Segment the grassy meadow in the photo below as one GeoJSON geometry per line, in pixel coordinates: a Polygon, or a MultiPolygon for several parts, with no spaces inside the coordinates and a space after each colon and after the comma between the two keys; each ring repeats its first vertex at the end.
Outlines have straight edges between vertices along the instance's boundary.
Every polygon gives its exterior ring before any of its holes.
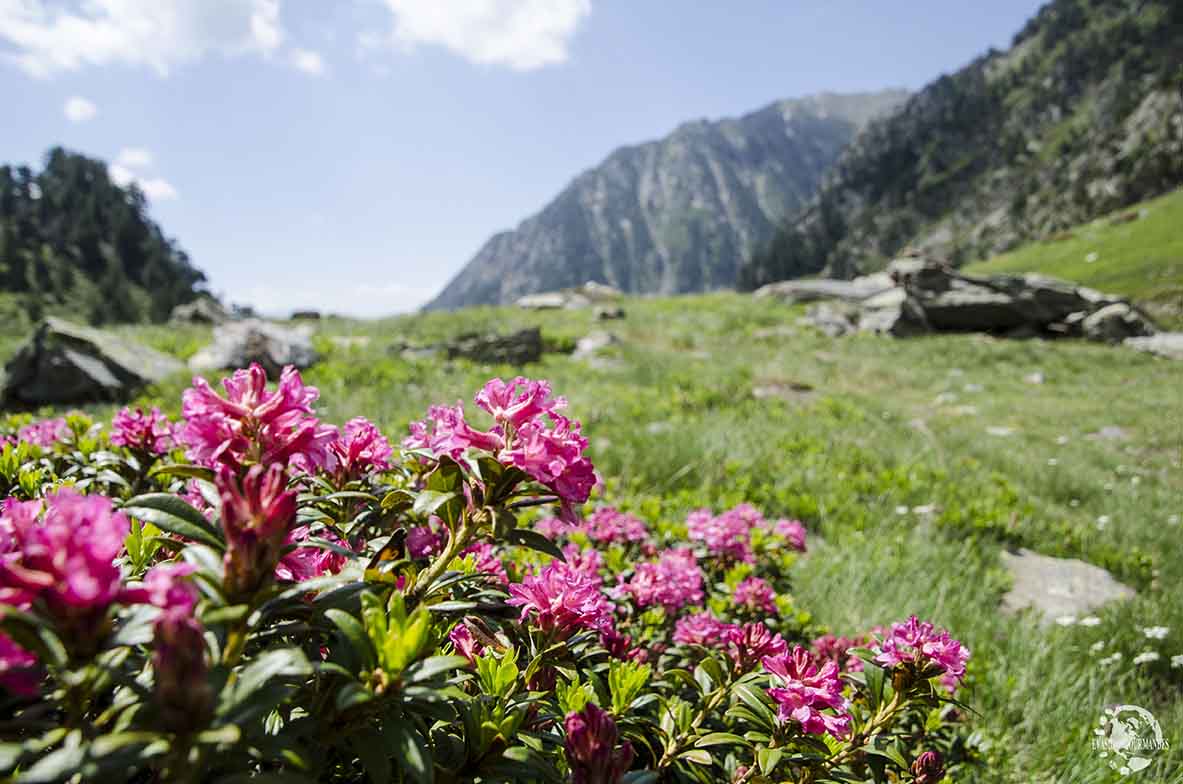
{"type": "MultiPolygon", "coordinates": [[[[797,566],[794,598],[799,610],[836,633],[854,633],[916,613],[949,628],[974,651],[965,701],[978,713],[972,725],[983,764],[964,781],[1096,784],[1120,779],[1090,747],[1091,730],[1109,703],[1136,703],[1154,712],[1171,744],[1136,781],[1183,782],[1183,669],[1169,666],[1183,646],[1183,365],[1118,348],[1075,342],[1007,341],[969,334],[900,340],[873,336],[830,338],[797,323],[803,308],[727,293],[664,299],[628,299],[624,320],[597,323],[589,310],[533,313],[493,307],[367,322],[328,318],[315,325],[323,360],[303,375],[321,390],[320,414],[336,423],[364,414],[395,438],[432,403],[466,400],[492,375],[549,378],[591,438],[591,456],[607,482],[605,500],[655,519],[681,521],[690,509],[751,501],[771,516],[798,516],[811,531],[810,552],[797,566]],[[1139,593],[1134,600],[1101,609],[1099,626],[1043,624],[997,611],[1009,581],[999,555],[1009,545],[1103,565],[1139,593]],[[428,344],[470,331],[505,331],[539,325],[548,343],[562,349],[593,330],[609,330],[621,340],[591,362],[555,350],[527,369],[401,356],[398,346],[428,344]],[[1133,658],[1146,650],[1160,653],[1159,661],[1135,666],[1133,658]],[[1169,626],[1165,640],[1147,639],[1142,629],[1169,626]]],[[[1117,226],[1100,223],[1059,244],[1038,245],[981,266],[981,270],[1036,268],[1143,297],[1144,270],[1106,277],[1118,254],[1119,234],[1183,209],[1183,194],[1152,203],[1147,219],[1117,226]],[[1097,249],[1099,262],[1077,267],[1089,247],[1097,249]]],[[[124,328],[124,333],[184,358],[209,338],[204,328],[124,328]]],[[[1183,290],[1178,235],[1162,229],[1170,256],[1146,254],[1155,270],[1174,263],[1171,281],[1148,293],[1183,290]]],[[[138,400],[178,415],[183,376],[138,400]]]]}

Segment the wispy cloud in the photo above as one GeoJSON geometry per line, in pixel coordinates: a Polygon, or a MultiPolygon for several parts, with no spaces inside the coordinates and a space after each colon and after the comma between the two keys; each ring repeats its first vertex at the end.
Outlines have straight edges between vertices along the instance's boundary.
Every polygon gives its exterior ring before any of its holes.
{"type": "Polygon", "coordinates": [[[71,123],[82,123],[91,120],[97,115],[98,111],[97,106],[91,101],[85,98],[77,96],[73,96],[66,100],[63,109],[64,115],[71,123]]]}
{"type": "Polygon", "coordinates": [[[125,147],[120,150],[115,160],[116,164],[131,169],[148,167],[152,165],[154,157],[150,151],[139,147],[125,147]]]}
{"type": "Polygon", "coordinates": [[[112,182],[122,187],[126,187],[134,183],[151,201],[175,200],[179,198],[179,194],[175,186],[167,180],[158,176],[149,176],[144,170],[152,166],[154,157],[150,151],[143,148],[133,147],[126,147],[121,149],[114,162],[108,166],[108,174],[112,182]]]}
{"type": "Polygon", "coordinates": [[[322,75],[325,70],[325,65],[322,56],[316,51],[301,49],[296,48],[292,51],[290,61],[293,67],[302,72],[310,75],[317,76],[322,75]]]}
{"type": "MultiPolygon", "coordinates": [[[[526,71],[562,63],[568,59],[570,43],[579,25],[591,13],[591,0],[409,0],[384,0],[394,20],[393,43],[407,48],[420,44],[438,45],[476,64],[508,67],[515,70],[526,71]]],[[[372,34],[362,39],[363,46],[372,45],[372,34]]]]}
{"type": "Polygon", "coordinates": [[[278,50],[284,38],[280,22],[280,0],[103,0],[89,0],[69,9],[49,0],[0,0],[0,40],[7,42],[10,50],[0,55],[34,76],[43,77],[92,65],[117,64],[148,67],[164,77],[176,65],[195,61],[211,53],[234,55],[253,53],[268,55],[278,50]]]}

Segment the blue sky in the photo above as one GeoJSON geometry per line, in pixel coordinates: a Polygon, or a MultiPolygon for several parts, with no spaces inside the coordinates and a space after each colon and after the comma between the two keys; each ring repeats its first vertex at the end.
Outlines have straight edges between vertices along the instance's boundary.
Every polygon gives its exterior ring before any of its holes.
{"type": "Polygon", "coordinates": [[[849,0],[324,0],[0,0],[0,91],[10,112],[0,125],[3,162],[34,163],[55,143],[108,160],[117,179],[136,179],[150,196],[152,214],[209,276],[212,290],[272,313],[307,307],[367,316],[408,310],[430,298],[495,231],[509,229],[544,205],[573,176],[603,159],[614,147],[662,136],[687,119],[744,114],[774,100],[820,92],[921,86],[992,46],[1002,48],[1040,5],[1036,0],[868,2],[849,0]]]}

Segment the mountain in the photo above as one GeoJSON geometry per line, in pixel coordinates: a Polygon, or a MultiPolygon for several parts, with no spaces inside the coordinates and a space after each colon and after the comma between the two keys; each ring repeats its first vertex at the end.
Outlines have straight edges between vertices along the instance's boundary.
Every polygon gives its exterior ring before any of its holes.
{"type": "Polygon", "coordinates": [[[813,202],[790,216],[771,243],[746,262],[738,275],[741,288],[753,288],[772,281],[821,273],[841,278],[877,269],[906,245],[961,263],[1008,250],[1027,240],[1051,237],[1101,214],[1162,193],[1183,182],[1183,3],[1173,0],[1056,0],[1044,6],[1014,39],[1009,51],[990,51],[954,74],[940,77],[910,98],[899,112],[870,123],[827,176],[813,202]]]}
{"type": "Polygon", "coordinates": [[[38,319],[47,314],[58,314],[94,323],[165,321],[175,305],[191,301],[198,295],[205,275],[192,266],[187,255],[148,217],[145,195],[134,185],[124,189],[110,180],[106,163],[55,147],[47,155],[44,168],[39,174],[26,167],[0,166],[0,316],[12,323],[38,319]]]}
{"type": "Polygon", "coordinates": [[[661,140],[615,150],[598,166],[579,175],[547,206],[513,230],[494,235],[426,309],[441,309],[510,302],[523,295],[598,281],[635,293],[677,293],[733,286],[739,262],[771,239],[781,218],[811,198],[823,175],[861,127],[874,117],[899,105],[907,93],[893,90],[869,94],[820,96],[778,102],[740,118],[686,123],[661,140]]]}

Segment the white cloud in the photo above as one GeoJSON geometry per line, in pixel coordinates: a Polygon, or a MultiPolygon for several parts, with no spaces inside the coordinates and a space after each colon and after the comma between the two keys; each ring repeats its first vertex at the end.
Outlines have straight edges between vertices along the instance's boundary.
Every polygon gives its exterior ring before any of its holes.
{"type": "Polygon", "coordinates": [[[152,201],[174,200],[180,198],[177,189],[168,181],[160,177],[149,177],[135,170],[151,165],[152,156],[149,151],[139,148],[124,148],[120,153],[115,162],[108,166],[108,175],[113,183],[121,187],[126,187],[133,183],[152,201]]]}
{"type": "Polygon", "coordinates": [[[280,23],[280,0],[85,0],[63,4],[49,0],[0,0],[0,42],[9,45],[0,50],[0,58],[12,61],[29,74],[42,77],[87,66],[117,64],[148,67],[165,77],[175,65],[193,62],[210,53],[228,55],[253,54],[270,55],[282,45],[283,33],[280,23]]]}
{"type": "Polygon", "coordinates": [[[65,102],[63,110],[66,117],[71,123],[83,123],[95,117],[98,111],[97,106],[89,100],[78,96],[72,96],[65,102]]]}
{"type": "Polygon", "coordinates": [[[151,167],[154,159],[152,153],[144,148],[131,147],[121,149],[116,158],[116,164],[130,169],[151,167]]]}
{"type": "Polygon", "coordinates": [[[591,0],[430,0],[384,0],[394,17],[394,42],[407,47],[422,44],[439,45],[476,64],[505,66],[522,72],[567,61],[570,41],[580,23],[591,11],[591,0]]]}
{"type": "Polygon", "coordinates": [[[323,59],[319,53],[311,50],[299,49],[293,49],[291,57],[291,64],[298,70],[310,75],[318,76],[324,73],[325,67],[323,59]]]}

